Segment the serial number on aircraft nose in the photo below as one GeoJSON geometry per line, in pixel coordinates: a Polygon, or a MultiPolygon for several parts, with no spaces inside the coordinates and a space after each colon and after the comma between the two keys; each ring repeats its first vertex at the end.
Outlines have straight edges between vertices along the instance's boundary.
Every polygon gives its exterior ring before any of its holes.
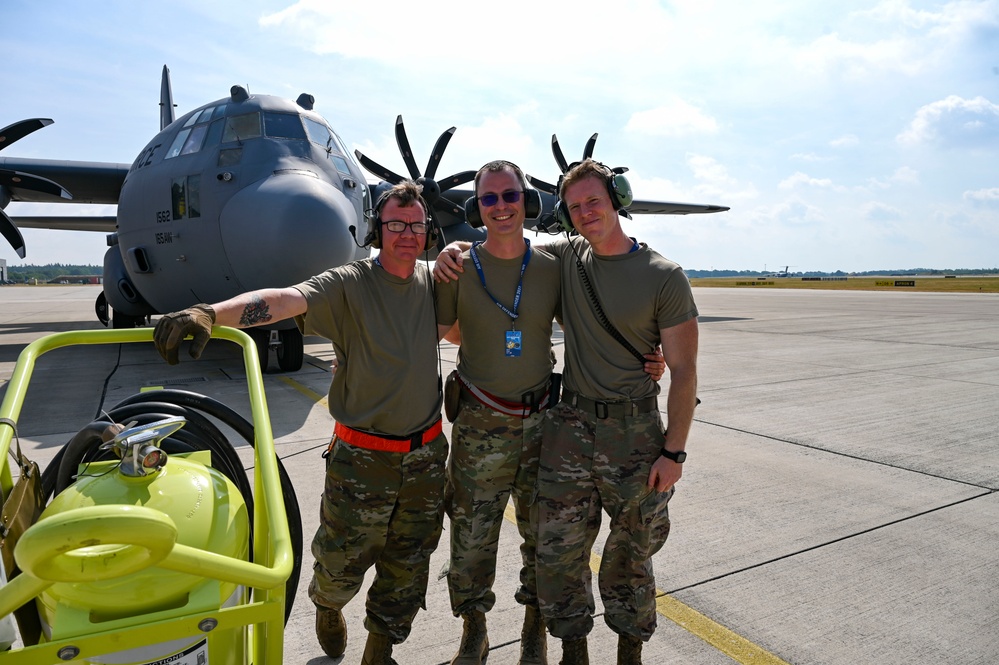
{"type": "Polygon", "coordinates": [[[155,236],[157,244],[171,244],[173,241],[175,235],[171,232],[167,232],[163,233],[156,233],[155,236]]]}
{"type": "Polygon", "coordinates": [[[156,211],[156,222],[157,224],[169,222],[171,217],[170,211],[156,211]]]}

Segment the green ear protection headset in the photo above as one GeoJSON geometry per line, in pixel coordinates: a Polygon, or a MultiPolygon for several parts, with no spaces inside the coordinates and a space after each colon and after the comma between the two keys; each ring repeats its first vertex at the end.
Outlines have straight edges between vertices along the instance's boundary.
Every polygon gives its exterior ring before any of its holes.
{"type": "MultiPolygon", "coordinates": [[[[601,168],[611,201],[616,210],[629,207],[634,200],[631,185],[623,174],[615,172],[604,165],[598,163],[601,168]]],[[[553,215],[562,230],[568,233],[573,233],[574,227],[566,205],[561,197],[562,191],[562,178],[558,184],[559,197],[554,208],[553,215]]],[[[571,164],[567,172],[578,164],[571,164]]]]}

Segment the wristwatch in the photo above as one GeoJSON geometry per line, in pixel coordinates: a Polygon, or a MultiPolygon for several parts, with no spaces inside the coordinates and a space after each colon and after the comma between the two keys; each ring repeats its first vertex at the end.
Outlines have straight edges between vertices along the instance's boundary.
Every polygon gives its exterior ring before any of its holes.
{"type": "Polygon", "coordinates": [[[665,447],[660,450],[661,457],[662,456],[673,461],[678,464],[682,464],[686,460],[687,454],[685,451],[680,451],[674,452],[668,451],[665,447]]]}

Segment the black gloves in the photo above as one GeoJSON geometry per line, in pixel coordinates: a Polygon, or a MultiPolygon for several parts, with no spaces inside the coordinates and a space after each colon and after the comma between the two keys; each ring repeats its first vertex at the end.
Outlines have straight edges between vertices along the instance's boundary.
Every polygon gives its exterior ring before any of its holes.
{"type": "Polygon", "coordinates": [[[211,336],[211,329],[217,318],[213,309],[209,304],[199,304],[179,312],[166,314],[159,319],[154,330],[154,341],[157,351],[170,365],[179,364],[178,353],[180,345],[187,335],[193,336],[189,352],[192,358],[199,359],[211,336]]]}

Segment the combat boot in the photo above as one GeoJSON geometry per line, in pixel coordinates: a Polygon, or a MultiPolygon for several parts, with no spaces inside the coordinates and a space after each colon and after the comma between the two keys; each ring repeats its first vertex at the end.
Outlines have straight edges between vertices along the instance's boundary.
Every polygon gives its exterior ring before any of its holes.
{"type": "Polygon", "coordinates": [[[461,615],[464,621],[463,633],[457,654],[451,661],[451,665],[480,665],[486,662],[489,648],[485,615],[482,611],[474,610],[461,615]]]}
{"type": "Polygon", "coordinates": [[[521,653],[519,665],[548,665],[546,632],[543,618],[537,606],[527,605],[525,609],[525,616],[521,640],[521,653]]]}
{"type": "Polygon", "coordinates": [[[637,637],[623,634],[619,634],[618,645],[617,665],[642,665],[642,651],[643,643],[641,639],[637,637]]]}
{"type": "Polygon", "coordinates": [[[393,645],[388,636],[383,634],[371,633],[369,632],[362,658],[361,665],[399,665],[391,656],[393,645]]]}
{"type": "Polygon", "coordinates": [[[562,645],[562,658],[559,665],[589,665],[587,642],[587,637],[569,640],[563,638],[562,645]]]}
{"type": "Polygon", "coordinates": [[[316,634],[323,651],[331,658],[337,658],[344,653],[346,644],[347,634],[344,618],[340,610],[317,606],[316,621],[316,634]]]}

